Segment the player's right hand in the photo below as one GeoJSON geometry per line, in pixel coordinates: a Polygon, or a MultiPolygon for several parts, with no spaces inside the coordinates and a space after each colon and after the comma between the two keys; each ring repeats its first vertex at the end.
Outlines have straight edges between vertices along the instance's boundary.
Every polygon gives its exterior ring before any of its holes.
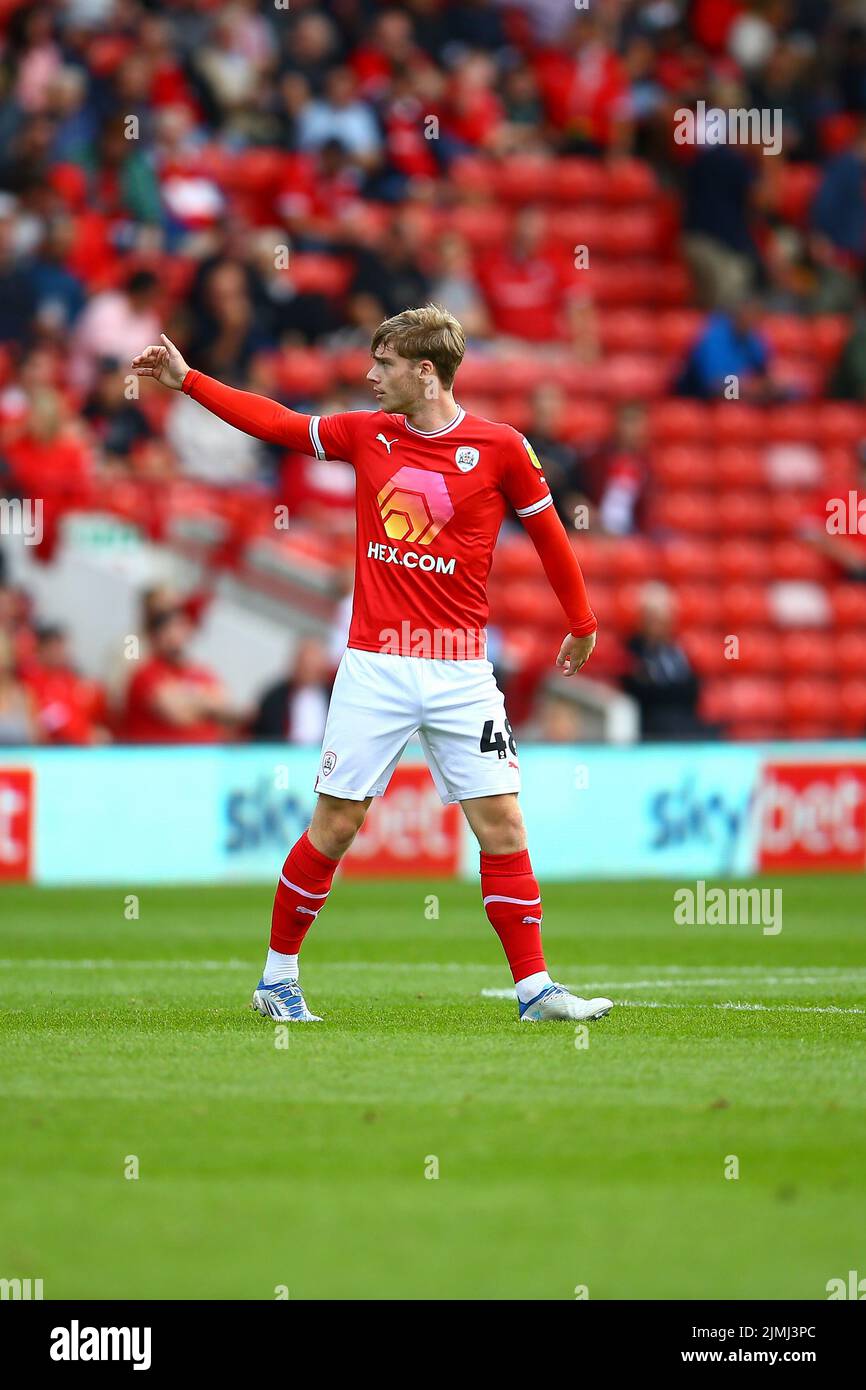
{"type": "Polygon", "coordinates": [[[189,368],[178,349],[165,334],[161,334],[162,345],[150,345],[134,358],[131,365],[138,376],[151,377],[171,389],[180,390],[189,368]]]}

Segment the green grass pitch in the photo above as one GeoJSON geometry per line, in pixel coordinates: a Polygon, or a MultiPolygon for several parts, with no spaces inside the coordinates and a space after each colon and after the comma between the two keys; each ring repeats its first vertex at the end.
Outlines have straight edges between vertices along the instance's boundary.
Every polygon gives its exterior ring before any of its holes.
{"type": "Polygon", "coordinates": [[[272,893],[260,887],[141,889],[139,920],[125,919],[123,890],[3,889],[0,898],[0,988],[2,995],[0,1277],[43,1278],[45,1298],[273,1299],[282,1285],[292,1298],[573,1298],[581,1285],[591,1298],[825,1298],[827,1280],[866,1270],[866,1086],[863,880],[842,877],[773,879],[783,887],[784,929],[774,938],[751,926],[674,926],[671,883],[546,885],[544,939],[554,977],[585,992],[609,992],[619,1004],[580,1047],[574,1025],[518,1025],[514,1001],[482,993],[511,983],[473,884],[340,882],[304,951],[307,1000],[327,1021],[290,1029],[281,1048],[275,1029],[245,1007],[262,962],[272,893]],[[424,914],[430,893],[438,894],[438,920],[424,914]],[[134,1155],[140,1176],[124,1177],[134,1155]]]}

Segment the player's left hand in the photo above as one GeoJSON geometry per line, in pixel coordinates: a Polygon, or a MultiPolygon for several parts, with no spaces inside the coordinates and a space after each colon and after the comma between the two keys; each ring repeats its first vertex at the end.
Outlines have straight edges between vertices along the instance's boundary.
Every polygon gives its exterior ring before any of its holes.
{"type": "Polygon", "coordinates": [[[588,660],[596,644],[596,632],[583,637],[577,637],[569,633],[563,641],[556,662],[557,666],[561,667],[565,676],[571,676],[581,669],[588,660]]]}

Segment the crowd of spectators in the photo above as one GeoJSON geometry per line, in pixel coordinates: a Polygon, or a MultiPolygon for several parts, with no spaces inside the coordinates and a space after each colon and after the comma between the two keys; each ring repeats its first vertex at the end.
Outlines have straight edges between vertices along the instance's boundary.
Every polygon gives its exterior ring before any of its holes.
{"type": "MultiPolygon", "coordinates": [[[[713,400],[734,373],[747,400],[788,399],[760,324],[762,313],[850,315],[850,332],[823,388],[840,399],[866,401],[866,323],[861,292],[866,251],[866,23],[858,5],[817,0],[611,0],[581,8],[561,0],[330,0],[43,0],[39,5],[3,0],[0,4],[0,492],[45,497],[45,556],[50,556],[63,510],[94,505],[109,481],[196,478],[213,487],[271,489],[314,526],[352,504],[350,472],[289,458],[227,428],[182,397],[167,402],[129,382],[128,359],[166,329],[196,366],[234,383],[326,412],[368,402],[344,384],[318,382],[307,394],[282,388],[278,354],[303,347],[333,353],[363,349],[381,318],[428,297],[446,304],[465,322],[472,354],[491,359],[537,351],[591,366],[602,357],[598,307],[547,207],[528,193],[493,244],[480,245],[453,220],[432,237],[430,216],[462,200],[496,214],[482,173],[466,178],[470,161],[549,163],[578,156],[610,171],[636,157],[654,170],[667,254],[689,270],[691,303],[705,315],[670,376],[670,392],[713,400]],[[758,147],[676,143],[674,112],[700,103],[782,112],[781,153],[770,159],[758,147]],[[799,168],[813,181],[798,214],[786,204],[784,175],[799,168]]],[[[593,530],[624,537],[646,529],[648,474],[645,404],[621,403],[609,438],[589,444],[563,427],[565,394],[552,378],[531,396],[527,432],[545,463],[560,514],[571,525],[582,507],[593,530]]],[[[32,634],[7,591],[0,662],[0,726],[58,738],[43,713],[63,684],[77,691],[62,633],[32,634]],[[16,643],[26,628],[40,652],[41,686],[15,666],[16,643]]],[[[218,685],[189,674],[198,691],[179,717],[231,738],[250,725],[224,705],[218,685]]],[[[187,642],[182,614],[148,628],[154,659],[172,664],[187,642]]],[[[81,695],[86,712],[60,722],[97,740],[117,734],[117,720],[81,695]]]]}

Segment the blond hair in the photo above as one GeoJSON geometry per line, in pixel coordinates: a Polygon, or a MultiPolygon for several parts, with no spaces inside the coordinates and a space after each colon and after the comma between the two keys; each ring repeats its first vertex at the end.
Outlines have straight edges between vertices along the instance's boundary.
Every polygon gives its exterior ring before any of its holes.
{"type": "Polygon", "coordinates": [[[379,347],[390,346],[399,356],[414,360],[429,359],[433,364],[443,388],[450,389],[465,352],[465,335],[461,324],[447,309],[429,302],[425,307],[408,309],[382,322],[373,335],[370,350],[374,355],[379,347]]]}

